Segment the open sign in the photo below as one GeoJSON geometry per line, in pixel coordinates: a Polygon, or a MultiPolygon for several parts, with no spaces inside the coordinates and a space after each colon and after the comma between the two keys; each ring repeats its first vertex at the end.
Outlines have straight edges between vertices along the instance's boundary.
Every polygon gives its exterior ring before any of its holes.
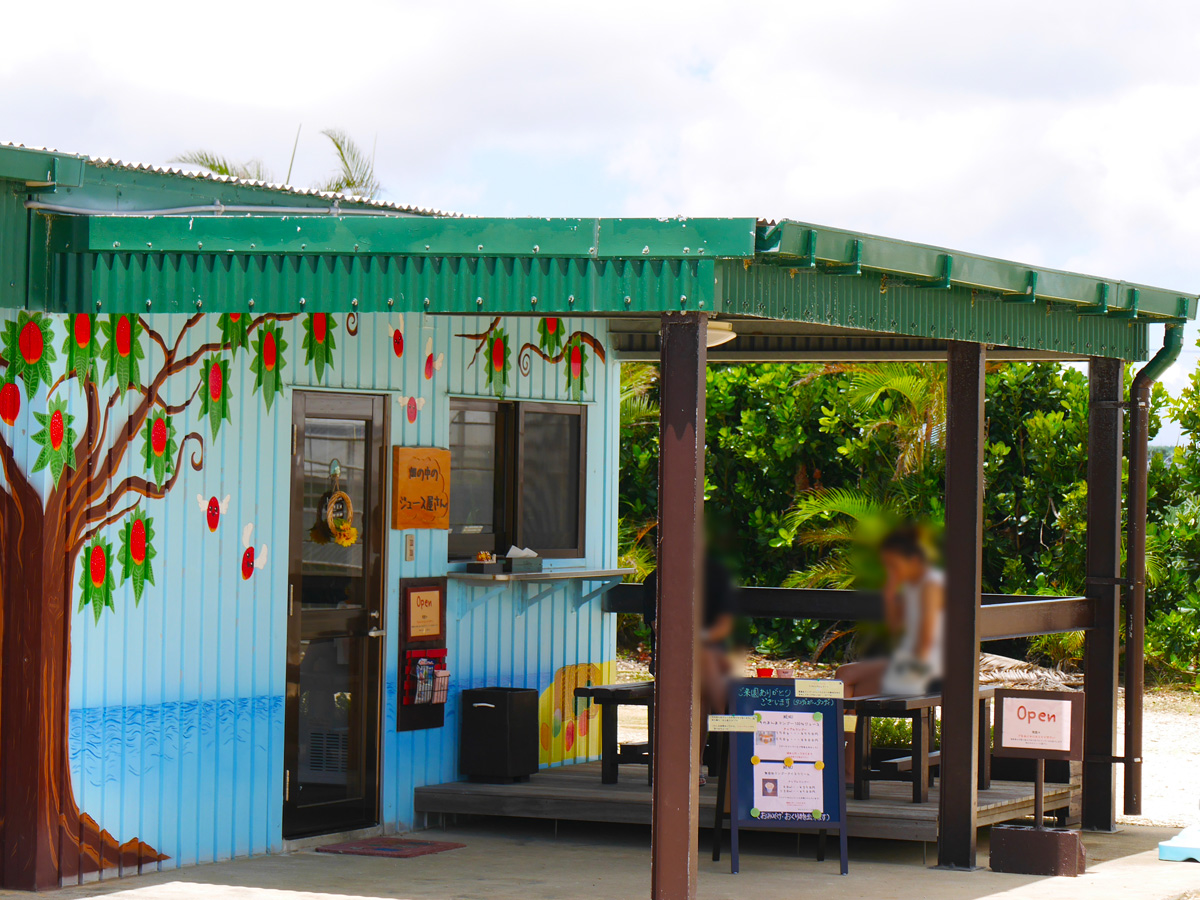
{"type": "Polygon", "coordinates": [[[997,704],[993,753],[998,756],[1070,759],[1082,759],[1082,737],[1083,693],[1074,692],[997,690],[995,696],[997,704]]]}

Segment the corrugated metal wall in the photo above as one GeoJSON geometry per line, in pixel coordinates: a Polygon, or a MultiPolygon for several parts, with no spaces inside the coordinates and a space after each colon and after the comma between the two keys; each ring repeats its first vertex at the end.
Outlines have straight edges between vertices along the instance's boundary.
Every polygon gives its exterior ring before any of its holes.
{"type": "MultiPolygon", "coordinates": [[[[113,609],[81,608],[83,557],[73,573],[69,735],[71,777],[79,807],[121,842],[136,836],[169,857],[166,868],[281,848],[289,492],[287,460],[292,389],[351,390],[425,399],[414,423],[396,405],[391,416],[393,445],[447,446],[450,395],[494,395],[484,379],[484,354],[471,366],[476,341],[455,335],[485,332],[491,319],[409,316],[362,315],[352,336],[346,317],[337,315],[332,366],[321,379],[304,363],[302,317],[284,323],[284,389],[268,411],[250,368],[255,346],[223,354],[230,362],[230,420],[222,422],[215,440],[197,399],[175,418],[177,442],[194,430],[205,438],[202,470],[189,465],[198,444],[187,441],[177,482],[164,499],[142,499],[141,506],[152,519],[153,579],[136,602],[131,580],[122,581],[117,559],[125,517],[119,517],[98,535],[112,544],[113,609]],[[246,580],[241,579],[242,528],[253,522],[253,544],[268,546],[268,563],[246,580]],[[211,533],[202,506],[228,495],[231,503],[211,533]],[[390,330],[402,325],[405,353],[397,359],[390,330]],[[433,354],[432,378],[425,378],[427,353],[433,354]]],[[[417,530],[415,560],[403,561],[403,532],[387,531],[387,645],[380,812],[389,830],[411,826],[413,787],[457,778],[458,690],[492,683],[547,689],[563,666],[611,661],[615,653],[614,625],[594,601],[576,609],[581,586],[572,583],[522,613],[511,591],[458,615],[461,588],[452,580],[447,607],[451,696],[443,729],[396,733],[399,578],[447,573],[445,533],[417,530]]],[[[584,401],[589,402],[587,566],[611,566],[615,560],[618,366],[591,357],[584,401]]],[[[537,318],[504,321],[513,346],[507,398],[570,400],[562,366],[533,357],[528,376],[520,374],[515,349],[527,341],[537,344],[537,318]]],[[[4,434],[18,449],[18,464],[29,473],[41,448],[31,438],[41,427],[31,414],[48,410],[44,384],[4,434]]],[[[221,334],[215,314],[183,333],[178,355],[206,358],[221,334]]],[[[185,404],[203,380],[198,365],[168,380],[162,398],[167,405],[185,404]]],[[[147,476],[144,435],[136,434],[111,482],[147,476]]],[[[74,381],[65,381],[53,396],[66,398],[78,436],[86,432],[87,408],[74,381]]],[[[162,366],[163,350],[145,334],[137,381],[146,385],[162,366]]],[[[68,319],[53,315],[51,322],[55,378],[64,373],[68,319]]],[[[549,759],[599,754],[598,727],[568,752],[557,734],[549,759]]],[[[120,438],[120,424],[142,396],[134,389],[113,404],[108,444],[120,438]]],[[[146,316],[145,323],[173,347],[185,316],[146,316]]],[[[586,330],[606,343],[602,321],[588,320],[586,330]]],[[[52,483],[45,469],[37,475],[45,495],[52,483]]],[[[102,404],[115,388],[112,380],[101,391],[102,404]]],[[[0,328],[20,314],[0,314],[0,328]]]]}

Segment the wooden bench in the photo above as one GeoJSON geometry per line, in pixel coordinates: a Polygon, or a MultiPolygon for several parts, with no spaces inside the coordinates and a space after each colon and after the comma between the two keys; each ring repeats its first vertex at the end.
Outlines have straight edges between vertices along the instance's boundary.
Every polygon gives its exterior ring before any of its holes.
{"type": "MultiPolygon", "coordinates": [[[[912,752],[909,757],[891,761],[896,772],[909,771],[912,782],[912,803],[926,803],[929,798],[929,771],[932,764],[940,763],[940,753],[931,750],[932,738],[932,711],[942,703],[941,694],[927,694],[909,697],[878,695],[848,698],[844,702],[846,712],[857,716],[854,741],[855,774],[853,784],[853,797],[858,800],[870,799],[870,780],[881,780],[882,771],[871,767],[871,719],[876,718],[908,718],[912,724],[912,752]]],[[[978,774],[978,787],[982,790],[990,787],[990,706],[995,688],[981,687],[979,691],[978,774]]]]}
{"type": "Polygon", "coordinates": [[[638,763],[647,765],[647,781],[652,784],[653,711],[654,681],[605,685],[577,687],[574,693],[576,699],[586,699],[598,704],[601,712],[601,780],[603,784],[615,784],[618,780],[618,765],[623,764],[638,763]],[[648,741],[644,743],[629,743],[621,746],[618,741],[618,708],[623,705],[644,706],[648,708],[648,741]]]}

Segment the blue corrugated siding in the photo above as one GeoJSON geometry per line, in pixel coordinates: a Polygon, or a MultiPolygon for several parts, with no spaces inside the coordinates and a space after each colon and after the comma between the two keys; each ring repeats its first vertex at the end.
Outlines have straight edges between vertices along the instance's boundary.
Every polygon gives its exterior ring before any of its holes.
{"type": "MultiPolygon", "coordinates": [[[[455,335],[485,331],[492,320],[408,315],[404,318],[404,357],[395,358],[389,328],[400,324],[400,316],[364,315],[352,337],[344,317],[337,317],[335,356],[321,382],[303,360],[301,319],[285,322],[285,388],[268,413],[248,368],[253,351],[239,350],[231,360],[231,420],[223,423],[215,440],[196,403],[176,419],[176,440],[195,430],[206,439],[202,472],[187,465],[195,444],[188,444],[179,481],[165,499],[142,501],[154,524],[154,578],[138,604],[114,563],[114,607],[95,620],[90,607],[72,615],[69,741],[72,778],[79,807],[122,842],[136,836],[169,857],[166,868],[276,850],[282,846],[283,758],[289,501],[288,466],[291,388],[350,390],[426,399],[413,424],[393,405],[392,444],[447,446],[450,395],[494,395],[485,381],[485,352],[470,366],[476,342],[455,335]],[[244,524],[254,523],[253,544],[268,546],[268,564],[246,581],[239,575],[244,524]],[[196,497],[232,497],[216,533],[210,533],[196,497]],[[424,378],[428,342],[443,366],[424,378]]],[[[396,733],[399,578],[446,574],[446,535],[417,530],[415,560],[403,561],[403,532],[388,531],[386,620],[389,626],[382,732],[381,816],[389,830],[411,826],[413,788],[457,778],[458,691],[494,683],[546,689],[563,665],[610,662],[615,654],[615,625],[595,600],[576,609],[580,585],[570,584],[520,615],[510,592],[458,616],[460,587],[452,580],[448,600],[448,642],[452,689],[444,729],[396,733]]],[[[562,565],[612,566],[615,562],[618,366],[589,357],[585,402],[589,402],[587,556],[562,565]]],[[[563,368],[534,357],[528,375],[520,375],[515,349],[527,341],[537,344],[537,318],[504,321],[513,344],[507,398],[571,400],[563,368]]],[[[14,440],[20,466],[29,473],[38,450],[30,438],[40,427],[30,411],[47,409],[44,386],[5,434],[14,440]]],[[[184,403],[201,378],[194,367],[167,382],[167,404],[184,403]]],[[[216,316],[209,316],[182,338],[187,353],[219,338],[216,316]]],[[[146,476],[141,437],[135,437],[115,479],[146,476]]],[[[183,315],[146,317],[170,345],[183,326],[183,315]]],[[[158,347],[143,337],[142,383],[152,377],[163,359],[158,347]]],[[[67,395],[80,434],[87,414],[81,396],[68,381],[54,396],[67,395]]],[[[113,432],[140,397],[132,391],[112,409],[113,432]]],[[[603,321],[565,321],[607,343],[603,321]]],[[[584,755],[598,753],[597,728],[580,743],[584,755]]],[[[61,348],[68,323],[54,316],[54,345],[61,348]]],[[[123,518],[103,531],[116,551],[123,518]]],[[[77,604],[82,560],[72,575],[77,604]]]]}

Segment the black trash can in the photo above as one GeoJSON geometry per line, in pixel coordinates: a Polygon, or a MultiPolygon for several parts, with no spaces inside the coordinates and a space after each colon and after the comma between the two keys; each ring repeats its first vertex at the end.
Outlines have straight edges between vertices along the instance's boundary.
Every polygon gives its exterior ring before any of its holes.
{"type": "Polygon", "coordinates": [[[539,695],[536,689],[501,687],[463,690],[461,696],[460,772],[471,780],[496,783],[528,780],[529,776],[538,770],[538,709],[539,695]]]}

